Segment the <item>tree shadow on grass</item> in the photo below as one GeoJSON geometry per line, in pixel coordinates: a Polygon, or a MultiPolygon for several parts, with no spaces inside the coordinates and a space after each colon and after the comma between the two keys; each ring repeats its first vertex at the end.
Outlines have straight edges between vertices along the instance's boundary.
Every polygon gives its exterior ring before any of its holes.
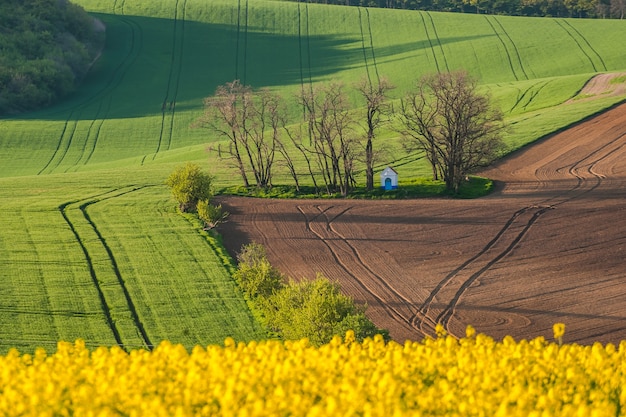
{"type": "MultiPolygon", "coordinates": [[[[237,79],[255,88],[272,87],[307,86],[311,83],[348,69],[365,67],[362,39],[358,36],[314,35],[307,36],[270,33],[259,28],[249,27],[245,30],[237,25],[213,24],[191,21],[106,14],[94,14],[107,26],[107,43],[100,57],[75,93],[50,108],[9,118],[15,120],[84,120],[133,118],[158,115],[178,110],[201,109],[203,98],[212,94],[218,85],[237,79]]],[[[380,60],[402,53],[430,47],[426,42],[410,42],[375,50],[380,60]]],[[[442,41],[456,42],[462,39],[450,39],[442,41]]]]}

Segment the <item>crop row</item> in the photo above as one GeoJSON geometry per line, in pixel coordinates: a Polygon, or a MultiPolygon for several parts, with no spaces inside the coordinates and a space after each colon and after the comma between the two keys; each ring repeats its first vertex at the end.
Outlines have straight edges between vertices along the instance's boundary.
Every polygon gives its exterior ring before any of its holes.
{"type": "MultiPolygon", "coordinates": [[[[66,174],[62,177],[40,176],[39,188],[28,191],[28,179],[1,182],[0,203],[6,210],[0,245],[0,258],[3,299],[0,308],[0,351],[5,352],[11,347],[32,350],[35,346],[53,347],[57,340],[84,339],[89,346],[118,344],[127,349],[140,347],[148,348],[164,339],[191,346],[198,343],[217,343],[229,335],[246,340],[259,337],[263,333],[253,319],[228,272],[211,236],[198,234],[200,227],[174,211],[175,204],[159,186],[126,186],[96,190],[90,185],[78,185],[75,179],[80,174],[66,174]]],[[[104,176],[98,181],[125,181],[123,173],[115,178],[104,176]]]]}

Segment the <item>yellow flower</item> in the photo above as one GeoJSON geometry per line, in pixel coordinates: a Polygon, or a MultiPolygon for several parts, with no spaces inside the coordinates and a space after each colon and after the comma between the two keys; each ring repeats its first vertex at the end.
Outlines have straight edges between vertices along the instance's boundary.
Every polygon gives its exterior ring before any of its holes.
{"type": "Polygon", "coordinates": [[[466,330],[466,337],[468,338],[472,338],[475,336],[476,332],[475,328],[473,326],[469,325],[467,325],[466,330]]]}
{"type": "Polygon", "coordinates": [[[561,323],[555,323],[553,326],[554,339],[559,340],[559,342],[562,338],[565,332],[565,324],[561,323]]]}

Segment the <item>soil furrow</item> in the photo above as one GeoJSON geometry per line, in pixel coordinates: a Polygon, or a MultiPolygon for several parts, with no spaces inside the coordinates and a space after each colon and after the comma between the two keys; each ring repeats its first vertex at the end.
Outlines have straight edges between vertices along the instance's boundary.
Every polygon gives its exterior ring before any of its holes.
{"type": "MultiPolygon", "coordinates": [[[[329,233],[329,226],[327,221],[321,221],[319,227],[315,225],[315,221],[325,212],[318,209],[320,213],[309,216],[300,205],[298,209],[305,219],[307,225],[307,229],[312,233],[327,247],[336,263],[352,278],[352,283],[358,288],[368,294],[377,301],[377,303],[391,319],[411,328],[410,322],[407,316],[400,312],[373,288],[371,288],[362,276],[358,272],[354,273],[354,264],[353,259],[343,260],[347,257],[340,254],[343,253],[349,253],[349,248],[342,247],[342,243],[337,243],[336,239],[329,233]]],[[[365,272],[364,270],[359,272],[365,272]]]]}
{"type": "Polygon", "coordinates": [[[557,321],[566,323],[566,341],[583,344],[617,342],[626,339],[624,298],[626,294],[626,237],[626,105],[620,105],[516,152],[477,174],[496,180],[496,190],[485,198],[470,200],[431,198],[411,200],[343,200],[305,202],[301,200],[276,200],[266,204],[255,199],[224,197],[231,210],[231,221],[223,225],[223,242],[229,250],[264,235],[271,263],[287,274],[306,279],[321,270],[331,279],[338,280],[347,294],[368,304],[367,314],[379,327],[386,328],[395,341],[416,340],[424,335],[415,326],[430,334],[437,320],[443,321],[452,334],[462,335],[464,326],[469,324],[495,338],[510,335],[517,339],[552,335],[551,327],[557,321]],[[260,229],[249,224],[253,211],[260,229]],[[410,307],[405,300],[416,300],[410,307]]]}

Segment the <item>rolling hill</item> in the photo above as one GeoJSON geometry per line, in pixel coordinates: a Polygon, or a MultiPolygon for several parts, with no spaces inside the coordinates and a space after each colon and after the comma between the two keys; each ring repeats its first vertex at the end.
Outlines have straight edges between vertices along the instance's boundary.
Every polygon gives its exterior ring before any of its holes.
{"type": "MultiPolygon", "coordinates": [[[[289,98],[314,83],[337,80],[349,85],[364,77],[387,77],[395,84],[394,97],[399,98],[422,73],[467,69],[505,112],[512,128],[506,139],[513,150],[622,101],[624,96],[605,94],[591,101],[578,94],[593,75],[626,71],[626,57],[621,50],[626,28],[620,21],[470,15],[336,6],[263,0],[156,0],[76,0],[107,27],[107,41],[101,56],[77,92],[52,108],[0,120],[0,205],[3,227],[0,232],[0,278],[3,282],[0,306],[0,349],[54,345],[55,340],[82,337],[92,344],[120,344],[128,347],[150,346],[164,338],[190,346],[222,341],[225,336],[248,340],[265,336],[228,274],[229,260],[213,237],[199,232],[194,220],[178,214],[163,182],[169,173],[184,161],[196,161],[216,175],[219,185],[237,184],[237,178],[214,155],[205,153],[207,146],[220,140],[214,133],[190,127],[202,112],[202,99],[212,93],[218,85],[237,79],[256,88],[267,87],[289,98]]],[[[398,168],[403,176],[423,175],[428,169],[418,157],[398,168]]],[[[392,149],[392,159],[405,158],[392,132],[382,135],[392,149]]],[[[296,123],[299,109],[294,100],[289,112],[296,123]]],[[[355,112],[361,107],[356,94],[351,95],[355,112]]]]}

